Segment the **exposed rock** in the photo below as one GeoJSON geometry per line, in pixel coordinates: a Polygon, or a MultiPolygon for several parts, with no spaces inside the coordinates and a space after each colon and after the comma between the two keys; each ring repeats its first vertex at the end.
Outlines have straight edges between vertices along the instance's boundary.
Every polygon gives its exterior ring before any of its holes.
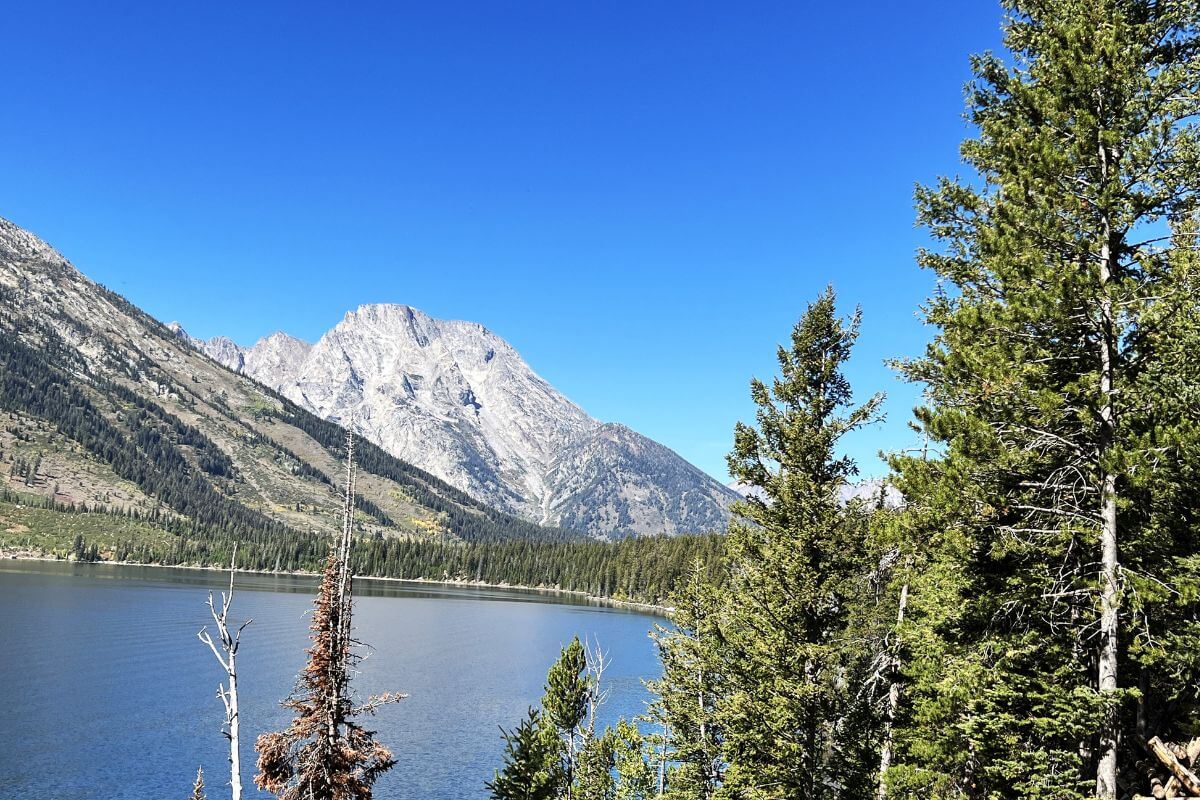
{"type": "Polygon", "coordinates": [[[223,339],[196,343],[210,356],[251,376],[325,418],[342,422],[352,419],[357,429],[393,454],[411,462],[485,502],[544,524],[562,525],[602,535],[696,532],[723,529],[734,494],[667,448],[623,426],[598,422],[535,373],[508,343],[477,323],[437,320],[407,305],[361,305],[312,345],[278,332],[233,356],[223,339]]]}

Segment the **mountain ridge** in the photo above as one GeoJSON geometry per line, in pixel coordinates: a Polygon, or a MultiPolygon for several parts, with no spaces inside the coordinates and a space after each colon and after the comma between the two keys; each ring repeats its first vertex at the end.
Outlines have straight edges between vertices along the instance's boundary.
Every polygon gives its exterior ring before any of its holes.
{"type": "MultiPolygon", "coordinates": [[[[0,434],[0,457],[10,465],[5,489],[41,496],[50,505],[112,513],[128,513],[196,538],[207,548],[232,537],[263,558],[269,549],[283,565],[315,557],[325,549],[322,534],[336,531],[340,500],[334,482],[344,450],[344,431],[243,375],[232,372],[180,340],[179,326],[168,327],[81,273],[59,252],[29,232],[0,217],[0,407],[9,418],[0,434]]],[[[582,534],[530,523],[483,504],[433,476],[365,442],[356,451],[359,468],[360,530],[369,537],[532,538],[578,538],[582,534]]]]}
{"type": "Polygon", "coordinates": [[[356,429],[389,452],[419,466],[482,501],[537,522],[584,530],[596,536],[694,532],[723,529],[735,494],[666,447],[621,424],[597,421],[532,370],[508,342],[477,322],[436,319],[409,305],[373,303],[349,311],[313,345],[279,331],[246,348],[223,337],[197,340],[175,324],[176,333],[230,369],[248,374],[319,416],[340,422],[353,418],[356,429]]]}

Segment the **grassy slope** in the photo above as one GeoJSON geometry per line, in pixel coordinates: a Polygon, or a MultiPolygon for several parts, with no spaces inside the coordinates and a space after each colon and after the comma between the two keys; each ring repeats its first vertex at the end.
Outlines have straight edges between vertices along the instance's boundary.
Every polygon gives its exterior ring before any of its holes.
{"type": "Polygon", "coordinates": [[[98,512],[84,513],[67,513],[33,506],[27,503],[0,500],[0,556],[68,557],[75,537],[79,534],[88,545],[96,544],[102,560],[113,560],[121,543],[131,543],[136,546],[144,545],[156,552],[169,550],[175,539],[174,535],[148,522],[98,512]]]}

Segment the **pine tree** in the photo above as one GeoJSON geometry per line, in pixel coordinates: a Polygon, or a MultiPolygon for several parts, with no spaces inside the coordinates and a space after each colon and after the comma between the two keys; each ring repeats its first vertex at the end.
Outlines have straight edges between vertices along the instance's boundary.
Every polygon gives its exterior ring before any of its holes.
{"type": "Polygon", "coordinates": [[[702,563],[696,561],[687,580],[672,600],[671,626],[657,625],[653,634],[662,667],[662,678],[649,684],[656,696],[650,710],[650,717],[664,729],[668,747],[667,757],[673,764],[670,775],[668,797],[674,800],[710,800],[721,786],[724,769],[724,733],[717,713],[725,691],[719,600],[716,589],[709,584],[702,563]]]}
{"type": "Polygon", "coordinates": [[[912,622],[917,633],[908,667],[911,701],[896,785],[915,796],[1117,798],[1119,768],[1132,769],[1140,740],[1156,726],[1177,726],[1183,661],[1162,651],[1175,634],[1195,642],[1193,595],[1181,590],[1194,580],[1195,533],[1163,512],[1195,514],[1176,489],[1189,465],[1181,426],[1188,412],[1179,397],[1157,397],[1147,382],[1173,335],[1163,323],[1196,301],[1180,290],[1173,250],[1196,243],[1157,229],[1165,221],[1180,225],[1195,209],[1200,137],[1191,121],[1200,111],[1200,5],[1190,0],[1009,0],[1005,40],[1012,57],[977,56],[967,102],[979,135],[963,144],[964,158],[979,174],[979,187],[947,180],[918,191],[919,217],[944,247],[919,258],[942,282],[926,313],[939,332],[925,357],[905,365],[906,375],[927,385],[928,404],[917,415],[936,457],[896,459],[905,496],[918,505],[932,547],[928,564],[914,586],[912,622]],[[1169,631],[1156,616],[1173,604],[1169,617],[1187,624],[1169,631]]]}
{"type": "Polygon", "coordinates": [[[614,766],[617,776],[615,791],[615,800],[650,800],[659,796],[657,789],[657,774],[649,752],[649,743],[635,724],[620,718],[611,733],[614,766]]]}
{"type": "Polygon", "coordinates": [[[544,723],[536,709],[530,708],[527,716],[513,732],[502,731],[506,744],[505,764],[502,770],[496,772],[494,779],[486,784],[494,800],[550,800],[558,796],[565,777],[560,770],[557,745],[552,737],[545,735],[544,723]]]}
{"type": "Polygon", "coordinates": [[[910,647],[910,632],[906,617],[910,612],[913,579],[925,569],[926,548],[920,531],[911,523],[917,512],[915,508],[897,508],[889,499],[896,489],[890,480],[880,486],[879,493],[873,497],[852,502],[861,503],[859,510],[867,515],[864,567],[868,568],[859,594],[850,598],[846,636],[846,652],[865,674],[859,691],[864,704],[860,711],[870,730],[878,733],[875,779],[876,800],[887,800],[889,794],[886,778],[895,757],[896,730],[902,707],[904,687],[904,667],[910,647]]]}
{"type": "Polygon", "coordinates": [[[256,743],[259,773],[255,778],[256,785],[284,800],[371,800],[374,781],[395,764],[390,751],[374,739],[374,734],[357,722],[356,718],[373,711],[381,704],[399,701],[404,695],[390,694],[370,699],[364,705],[354,706],[350,690],[351,671],[358,658],[352,636],[353,576],[350,564],[354,511],[354,453],[352,432],[347,443],[346,485],[342,531],[327,560],[314,607],[309,661],[300,676],[296,692],[283,704],[295,712],[295,719],[286,731],[261,734],[256,743]]]}
{"type": "Polygon", "coordinates": [[[615,756],[615,736],[612,730],[608,729],[601,734],[589,736],[582,745],[578,753],[576,771],[572,795],[577,800],[615,800],[617,786],[613,776],[613,771],[616,767],[615,756]]]}
{"type": "Polygon", "coordinates": [[[836,453],[841,438],[875,419],[880,396],[853,407],[851,389],[842,371],[858,332],[860,313],[845,321],[837,315],[834,292],[830,288],[811,304],[793,331],[790,345],[777,351],[781,373],[769,387],[756,379],[750,389],[758,407],[756,428],[739,423],[728,465],[734,478],[758,490],[737,507],[738,520],[731,526],[728,539],[729,588],[722,623],[729,689],[721,709],[728,765],[724,778],[725,789],[736,797],[817,800],[824,797],[859,796],[873,785],[872,732],[857,698],[860,664],[844,636],[851,598],[861,591],[864,528],[859,510],[839,503],[839,491],[856,471],[853,461],[836,453]]]}
{"type": "Polygon", "coordinates": [[[576,756],[581,743],[582,729],[588,710],[591,687],[587,670],[587,654],[577,635],[567,646],[561,649],[559,657],[549,670],[542,704],[544,719],[549,726],[556,730],[561,740],[565,796],[570,798],[575,777],[576,756]]]}

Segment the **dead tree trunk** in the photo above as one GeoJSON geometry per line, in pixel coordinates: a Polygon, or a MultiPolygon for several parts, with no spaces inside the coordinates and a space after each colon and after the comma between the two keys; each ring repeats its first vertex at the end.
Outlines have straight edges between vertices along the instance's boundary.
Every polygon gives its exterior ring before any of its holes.
{"type": "Polygon", "coordinates": [[[355,707],[350,690],[350,675],[361,658],[355,651],[352,626],[353,575],[350,563],[355,507],[355,476],[353,418],[347,436],[347,465],[342,528],[332,543],[314,605],[308,661],[291,696],[283,704],[297,714],[287,730],[259,735],[256,745],[259,772],[254,780],[258,786],[286,800],[370,800],[375,780],[395,764],[390,751],[375,740],[373,732],[365,729],[355,718],[375,711],[382,704],[397,702],[405,695],[392,693],[372,697],[355,707]]]}
{"type": "Polygon", "coordinates": [[[587,700],[588,706],[583,736],[584,745],[594,737],[599,710],[607,700],[610,692],[609,688],[602,688],[603,676],[609,665],[607,653],[601,649],[600,643],[597,638],[594,647],[585,639],[585,659],[588,681],[590,685],[587,700]]]}
{"type": "Polygon", "coordinates": [[[909,586],[906,581],[902,586],[899,600],[896,624],[896,639],[889,669],[889,687],[888,700],[885,715],[883,740],[881,748],[878,778],[877,800],[886,800],[887,794],[885,782],[885,775],[891,764],[894,755],[893,740],[893,733],[895,721],[899,708],[901,688],[900,677],[901,664],[899,632],[904,620],[908,598],[909,586]]]}
{"type": "Polygon", "coordinates": [[[228,689],[223,682],[218,687],[217,697],[222,701],[225,711],[223,732],[229,742],[230,782],[232,800],[241,800],[242,790],[240,767],[240,722],[236,659],[242,631],[250,624],[251,620],[244,621],[235,631],[231,631],[228,624],[228,616],[234,593],[234,579],[236,567],[236,546],[231,562],[229,591],[221,593],[221,601],[219,611],[211,591],[208,598],[208,605],[218,633],[218,642],[214,642],[206,627],[197,634],[199,639],[208,646],[224,670],[228,680],[228,689]]]}

